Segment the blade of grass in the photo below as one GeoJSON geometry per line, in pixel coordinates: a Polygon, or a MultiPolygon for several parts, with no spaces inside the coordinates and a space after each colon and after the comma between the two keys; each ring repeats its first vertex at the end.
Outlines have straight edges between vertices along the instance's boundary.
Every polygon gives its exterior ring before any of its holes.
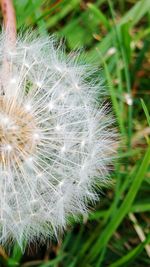
{"type": "Polygon", "coordinates": [[[109,31],[110,29],[110,25],[109,21],[104,14],[105,13],[100,12],[102,11],[96,7],[95,4],[89,3],[88,2],[87,7],[88,7],[91,12],[92,10],[92,14],[98,18],[109,31]]]}
{"type": "MultiPolygon", "coordinates": [[[[135,3],[135,4],[120,20],[117,24],[117,28],[118,28],[123,24],[128,23],[130,20],[131,22],[131,27],[132,27],[137,24],[140,19],[150,10],[150,1],[148,0],[142,0],[135,3]]],[[[89,52],[88,53],[88,57],[89,61],[93,60],[93,57],[96,61],[97,59],[97,52],[96,47],[101,53],[103,57],[107,50],[108,52],[109,47],[111,47],[112,41],[114,37],[114,30],[112,26],[112,30],[107,34],[105,38],[102,39],[100,43],[96,44],[96,46],[92,48],[93,49],[89,52]]]]}
{"type": "MultiPolygon", "coordinates": [[[[114,35],[116,39],[116,43],[117,43],[119,47],[121,52],[124,65],[124,70],[126,82],[127,91],[130,97],[131,97],[131,86],[129,68],[129,63],[131,51],[130,48],[130,41],[132,41],[127,39],[129,39],[129,32],[128,34],[129,28],[129,22],[125,23],[121,25],[120,29],[118,29],[116,24],[115,21],[115,16],[114,12],[113,3],[109,0],[108,1],[108,2],[110,10],[114,25],[114,35]],[[124,43],[124,41],[126,45],[125,47],[124,43]],[[128,40],[128,41],[125,42],[125,40],[128,40]],[[127,30],[128,28],[128,32],[127,30]]],[[[127,142],[129,150],[131,147],[132,128],[132,123],[133,117],[132,119],[132,114],[133,108],[132,110],[132,105],[128,105],[128,142],[127,142]]]]}
{"type": "Polygon", "coordinates": [[[120,208],[119,208],[117,213],[112,219],[108,225],[102,233],[100,237],[92,248],[87,258],[90,262],[96,258],[100,252],[103,247],[107,245],[108,242],[117,228],[119,226],[123,219],[127,214],[130,210],[133,202],[137,194],[143,180],[146,172],[149,165],[150,159],[150,148],[149,146],[142,162],[138,172],[134,179],[132,185],[131,183],[130,189],[125,198],[120,208]]]}
{"type": "Polygon", "coordinates": [[[125,134],[125,130],[122,118],[122,115],[120,111],[120,106],[119,108],[118,102],[116,96],[115,89],[112,83],[112,79],[110,75],[110,72],[109,72],[107,64],[100,53],[99,52],[101,60],[103,63],[104,68],[107,81],[110,94],[112,101],[113,106],[118,122],[120,129],[120,130],[123,136],[125,134]]]}
{"type": "Polygon", "coordinates": [[[47,22],[47,27],[50,28],[52,27],[62,19],[69,13],[77,7],[80,2],[80,0],[72,0],[69,2],[67,1],[65,5],[64,3],[62,7],[57,14],[51,17],[50,18],[47,22]]]}
{"type": "Polygon", "coordinates": [[[147,119],[148,124],[150,127],[150,116],[147,108],[145,104],[143,99],[141,99],[141,103],[146,117],[147,119]]]}
{"type": "Polygon", "coordinates": [[[135,258],[139,256],[143,250],[146,244],[148,244],[150,241],[150,234],[149,234],[144,242],[141,243],[132,250],[129,252],[124,256],[120,259],[110,265],[109,267],[114,267],[127,266],[132,263],[134,262],[135,258]]]}

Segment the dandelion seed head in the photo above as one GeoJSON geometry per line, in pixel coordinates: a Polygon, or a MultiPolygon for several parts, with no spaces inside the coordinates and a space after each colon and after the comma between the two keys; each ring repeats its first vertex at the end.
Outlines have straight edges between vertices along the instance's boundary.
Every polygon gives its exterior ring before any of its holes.
{"type": "MultiPolygon", "coordinates": [[[[17,240],[21,247],[25,239],[28,243],[38,238],[43,240],[64,230],[69,222],[69,216],[81,214],[86,214],[89,208],[90,203],[97,200],[96,190],[98,183],[107,182],[108,167],[112,161],[112,156],[115,151],[116,135],[112,125],[112,120],[105,105],[100,107],[97,101],[98,92],[102,91],[101,82],[95,76],[95,70],[84,64],[78,62],[78,55],[66,56],[61,48],[57,47],[53,38],[33,38],[27,34],[24,38],[17,37],[15,52],[9,52],[9,66],[10,72],[8,73],[1,67],[0,108],[0,240],[2,244],[10,239],[17,240]],[[94,82],[91,76],[94,75],[94,82]]],[[[1,47],[1,62],[3,52],[1,47]]],[[[2,35],[1,40],[6,41],[2,35]]]]}

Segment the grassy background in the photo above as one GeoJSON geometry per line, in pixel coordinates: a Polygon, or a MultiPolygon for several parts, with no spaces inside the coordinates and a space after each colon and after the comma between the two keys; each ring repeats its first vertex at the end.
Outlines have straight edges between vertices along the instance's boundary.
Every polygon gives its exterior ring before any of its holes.
{"type": "Polygon", "coordinates": [[[150,165],[150,115],[150,95],[149,80],[150,54],[148,50],[150,43],[150,0],[97,0],[93,1],[79,0],[14,0],[18,23],[18,29],[38,28],[39,34],[57,33],[59,37],[65,37],[68,51],[75,48],[85,48],[86,60],[97,64],[103,70],[101,71],[107,90],[108,100],[112,103],[112,107],[123,144],[118,152],[119,159],[111,176],[114,185],[103,191],[102,197],[95,210],[91,211],[88,218],[83,218],[80,223],[68,229],[66,234],[57,242],[51,241],[49,245],[45,245],[38,247],[32,246],[22,254],[16,244],[9,253],[0,246],[0,266],[8,266],[69,267],[111,267],[128,266],[141,267],[150,266],[150,165]]]}

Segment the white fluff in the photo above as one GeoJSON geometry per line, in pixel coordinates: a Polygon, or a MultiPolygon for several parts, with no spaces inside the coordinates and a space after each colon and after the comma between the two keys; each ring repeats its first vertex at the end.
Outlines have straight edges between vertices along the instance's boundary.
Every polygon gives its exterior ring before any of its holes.
{"type": "Polygon", "coordinates": [[[89,202],[97,200],[96,187],[105,182],[108,174],[108,167],[111,163],[114,150],[115,136],[112,124],[112,119],[107,113],[107,108],[100,106],[96,99],[102,89],[101,82],[94,78],[90,81],[95,71],[88,66],[78,63],[78,57],[71,53],[67,58],[61,47],[57,46],[52,38],[31,38],[27,34],[25,38],[18,38],[15,49],[6,49],[4,54],[4,36],[1,37],[0,56],[1,71],[0,106],[0,242],[4,243],[10,239],[17,240],[21,247],[24,240],[30,242],[37,238],[44,239],[63,230],[69,221],[69,217],[86,213],[89,207],[89,202]]]}

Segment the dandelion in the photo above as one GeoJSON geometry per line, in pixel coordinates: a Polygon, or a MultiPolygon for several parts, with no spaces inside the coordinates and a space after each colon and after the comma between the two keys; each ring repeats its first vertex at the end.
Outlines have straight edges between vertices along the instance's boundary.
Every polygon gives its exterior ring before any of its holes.
{"type": "Polygon", "coordinates": [[[78,57],[66,56],[61,47],[57,46],[54,38],[40,38],[27,34],[23,37],[18,36],[13,50],[8,46],[5,46],[6,36],[2,32],[0,49],[1,71],[0,104],[0,242],[5,243],[8,239],[17,240],[21,247],[24,240],[30,242],[38,238],[42,240],[63,230],[69,222],[69,217],[87,213],[91,202],[98,200],[97,189],[98,185],[107,182],[108,169],[114,152],[115,135],[112,125],[112,118],[108,115],[107,106],[100,106],[96,99],[98,93],[101,89],[101,83],[94,79],[94,81],[90,79],[95,71],[84,64],[78,63],[78,57]],[[3,68],[3,49],[5,47],[5,56],[10,70],[3,68]]]}

